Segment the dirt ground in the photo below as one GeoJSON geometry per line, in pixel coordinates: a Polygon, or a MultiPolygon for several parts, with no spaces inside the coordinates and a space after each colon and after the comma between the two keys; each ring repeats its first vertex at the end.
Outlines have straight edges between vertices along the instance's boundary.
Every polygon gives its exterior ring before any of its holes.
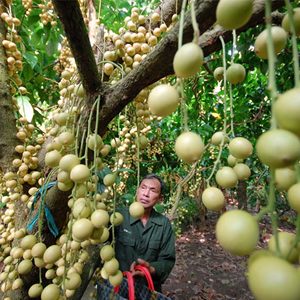
{"type": "MultiPolygon", "coordinates": [[[[218,244],[215,237],[215,225],[217,220],[217,216],[212,216],[207,220],[205,225],[198,228],[191,228],[186,231],[176,241],[177,259],[176,264],[169,277],[163,287],[164,294],[175,300],[222,300],[226,299],[237,300],[250,300],[254,299],[249,290],[245,276],[247,257],[237,257],[227,253],[218,244]]],[[[260,225],[261,238],[258,247],[265,247],[271,233],[271,227],[268,221],[264,220],[260,225]]],[[[293,228],[288,224],[282,224],[281,229],[293,231],[293,228]]]]}

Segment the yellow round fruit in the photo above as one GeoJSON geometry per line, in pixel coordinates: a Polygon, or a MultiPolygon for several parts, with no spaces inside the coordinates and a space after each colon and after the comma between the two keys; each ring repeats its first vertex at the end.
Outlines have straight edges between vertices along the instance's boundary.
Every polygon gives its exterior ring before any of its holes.
{"type": "Polygon", "coordinates": [[[103,146],[104,145],[102,139],[100,135],[96,134],[92,134],[88,136],[87,140],[87,144],[88,148],[94,151],[99,151],[103,146]]]}
{"type": "Polygon", "coordinates": [[[274,104],[274,115],[277,123],[280,128],[291,131],[300,137],[300,88],[293,88],[278,96],[277,100],[274,104]]]}
{"type": "Polygon", "coordinates": [[[141,218],[144,214],[145,211],[143,206],[140,202],[136,202],[136,201],[132,203],[129,207],[129,211],[130,215],[134,218],[141,218]]]}
{"type": "Polygon", "coordinates": [[[219,189],[215,187],[209,187],[205,189],[202,194],[202,201],[205,207],[210,210],[215,211],[219,211],[223,209],[225,205],[225,198],[223,192],[219,189]]]}
{"type": "Polygon", "coordinates": [[[238,159],[232,155],[230,153],[227,159],[227,162],[230,167],[231,167],[235,166],[238,162],[242,162],[244,160],[238,159]]]}
{"type": "Polygon", "coordinates": [[[117,177],[117,173],[108,173],[110,174],[106,174],[103,179],[103,181],[104,185],[108,186],[112,186],[115,182],[117,177]]]}
{"type": "Polygon", "coordinates": [[[185,162],[191,164],[199,160],[202,156],[204,149],[204,145],[202,140],[200,136],[197,134],[193,132],[184,132],[176,139],[175,146],[175,151],[178,157],[184,161],[185,162]]]}
{"type": "Polygon", "coordinates": [[[179,104],[179,95],[176,88],[170,85],[166,84],[162,84],[153,88],[150,93],[148,99],[148,103],[149,109],[154,115],[158,116],[163,117],[167,116],[176,111],[177,108],[179,104]]]}
{"type": "MultiPolygon", "coordinates": [[[[278,244],[281,257],[287,260],[292,263],[298,262],[297,261],[299,256],[299,252],[297,248],[294,243],[295,243],[296,236],[294,233],[281,231],[277,233],[278,237],[278,244]]],[[[272,235],[268,243],[268,247],[270,251],[276,254],[277,252],[276,240],[275,235],[272,235]]]]}
{"type": "Polygon", "coordinates": [[[43,290],[43,286],[39,283],[35,284],[34,284],[29,288],[28,293],[29,297],[32,298],[36,298],[40,296],[43,290]]]}
{"type": "Polygon", "coordinates": [[[220,0],[217,7],[216,11],[216,15],[217,23],[224,28],[229,30],[236,29],[241,27],[247,23],[251,17],[253,8],[253,0],[243,0],[239,1],[233,0],[220,0]]]}
{"type": "MultiPolygon", "coordinates": [[[[295,28],[295,32],[298,37],[300,34],[300,8],[298,7],[293,9],[293,21],[295,28]]],[[[288,32],[292,33],[292,31],[290,21],[287,12],[282,20],[282,24],[281,24],[285,31],[288,32]]]]}
{"type": "Polygon", "coordinates": [[[256,299],[269,300],[297,300],[300,298],[300,294],[299,275],[296,268],[287,261],[275,256],[263,256],[258,258],[249,266],[248,273],[248,284],[251,291],[256,299]]]}
{"type": "Polygon", "coordinates": [[[250,254],[255,248],[259,239],[259,227],[257,222],[253,216],[246,211],[238,210],[232,210],[224,213],[218,220],[216,226],[216,236],[218,241],[223,248],[230,253],[236,255],[242,256],[250,254]]]}
{"type": "Polygon", "coordinates": [[[287,196],[288,202],[292,209],[294,209],[299,215],[300,213],[300,183],[297,183],[293,185],[288,189],[288,193],[287,196]]]}
{"type": "Polygon", "coordinates": [[[196,44],[192,42],[190,43],[185,44],[180,48],[178,49],[174,57],[173,63],[173,67],[175,72],[175,75],[179,77],[186,78],[193,76],[198,72],[203,63],[203,52],[201,48],[196,44]]]}
{"type": "Polygon", "coordinates": [[[259,250],[255,250],[252,252],[247,260],[247,263],[248,269],[252,263],[258,259],[264,256],[275,256],[273,255],[275,254],[270,251],[266,249],[257,249],[259,250]]]}
{"type": "Polygon", "coordinates": [[[66,289],[73,290],[77,289],[81,285],[82,279],[81,281],[81,277],[77,272],[73,272],[73,273],[68,274],[65,281],[65,285],[66,289]]]}
{"type": "Polygon", "coordinates": [[[115,287],[120,285],[122,283],[123,277],[123,273],[119,270],[115,273],[117,274],[111,275],[109,276],[108,279],[111,284],[111,285],[115,287]]]}
{"type": "Polygon", "coordinates": [[[222,67],[218,67],[214,70],[213,74],[214,78],[218,81],[221,81],[223,78],[224,72],[224,68],[222,67]]]}
{"type": "Polygon", "coordinates": [[[244,80],[246,76],[246,71],[244,67],[240,64],[234,63],[227,68],[226,73],[226,77],[228,81],[232,84],[237,84],[243,81],[245,81],[244,80]]]}
{"type": "Polygon", "coordinates": [[[44,253],[43,258],[44,262],[47,264],[52,264],[56,262],[60,257],[61,259],[61,247],[57,245],[52,245],[48,247],[44,253]]]}
{"type": "Polygon", "coordinates": [[[228,142],[228,138],[226,134],[222,131],[217,131],[219,132],[215,132],[212,136],[211,139],[211,143],[216,146],[219,146],[224,139],[224,142],[222,143],[228,142]]]}
{"type": "Polygon", "coordinates": [[[50,167],[53,168],[59,165],[59,162],[62,156],[57,150],[53,150],[51,151],[46,153],[45,158],[45,164],[50,167]]]}
{"type": "Polygon", "coordinates": [[[108,261],[112,259],[115,255],[115,251],[113,247],[110,245],[106,245],[102,247],[100,251],[100,256],[103,261],[108,261]]]}
{"type": "Polygon", "coordinates": [[[55,284],[48,284],[43,290],[41,294],[41,300],[58,300],[60,296],[60,288],[55,284]]]}
{"type": "Polygon", "coordinates": [[[275,170],[275,183],[277,190],[281,191],[288,190],[291,186],[297,182],[297,175],[295,170],[291,168],[280,168],[275,170]]]}
{"type": "Polygon", "coordinates": [[[224,188],[232,188],[236,186],[238,182],[238,178],[236,174],[232,168],[227,166],[225,166],[223,167],[217,171],[216,175],[215,176],[217,184],[224,188]]]}
{"type": "Polygon", "coordinates": [[[72,168],[70,175],[71,180],[75,182],[76,183],[81,183],[86,182],[90,175],[90,171],[89,169],[86,165],[80,164],[79,164],[72,168]]]}
{"type": "Polygon", "coordinates": [[[75,218],[87,218],[90,216],[91,212],[91,204],[89,199],[87,198],[78,198],[74,203],[72,209],[72,213],[75,218]]]}
{"type": "Polygon", "coordinates": [[[33,246],[37,243],[37,239],[35,235],[27,235],[25,236],[24,236],[20,243],[20,247],[25,250],[28,249],[32,249],[33,246]]]}
{"type": "Polygon", "coordinates": [[[41,242],[40,242],[36,244],[32,247],[31,252],[32,256],[35,257],[42,257],[44,253],[47,248],[45,244],[41,242]]]}
{"type": "Polygon", "coordinates": [[[124,218],[122,214],[118,212],[114,212],[116,213],[111,214],[110,219],[111,224],[115,225],[113,226],[117,226],[119,225],[123,222],[124,218]]]}
{"type": "Polygon", "coordinates": [[[80,160],[77,155],[71,154],[66,154],[60,159],[59,164],[59,168],[64,171],[69,172],[71,172],[72,168],[80,164],[80,160]]]}
{"type": "Polygon", "coordinates": [[[256,152],[260,160],[265,164],[272,168],[281,168],[290,166],[294,164],[300,157],[300,142],[298,137],[294,134],[286,130],[280,129],[275,129],[264,132],[258,139],[256,145],[256,152]]]}
{"type": "Polygon", "coordinates": [[[253,147],[251,143],[246,138],[240,137],[236,137],[231,140],[229,144],[229,150],[230,154],[239,159],[245,159],[250,156],[253,152],[253,147]]]}
{"type": "Polygon", "coordinates": [[[236,174],[238,178],[238,180],[246,180],[250,177],[251,173],[251,171],[249,167],[246,164],[242,163],[237,163],[233,168],[233,169],[236,174]]]}
{"type": "Polygon", "coordinates": [[[91,216],[91,221],[92,223],[95,228],[100,228],[103,226],[107,226],[109,222],[110,217],[109,216],[108,212],[102,209],[98,209],[94,211],[91,216]]]}
{"type": "Polygon", "coordinates": [[[119,269],[119,263],[117,259],[116,258],[112,258],[111,260],[105,262],[103,267],[109,277],[110,276],[116,274],[119,269]]]}
{"type": "Polygon", "coordinates": [[[18,273],[22,275],[27,274],[31,272],[32,268],[33,265],[31,260],[27,259],[25,259],[21,261],[18,265],[17,269],[18,273]]]}
{"type": "MultiPolygon", "coordinates": [[[[275,54],[279,54],[285,47],[287,42],[287,34],[285,30],[281,27],[277,26],[273,26],[271,29],[271,34],[274,47],[275,54]]],[[[267,59],[268,57],[267,42],[268,36],[268,32],[266,28],[265,30],[260,33],[257,37],[254,44],[255,52],[257,56],[263,59],[267,59]]]]}
{"type": "Polygon", "coordinates": [[[94,228],[91,221],[89,219],[83,218],[82,219],[76,220],[73,225],[72,228],[72,235],[75,240],[79,241],[83,241],[87,239],[91,236],[92,233],[94,228]]]}

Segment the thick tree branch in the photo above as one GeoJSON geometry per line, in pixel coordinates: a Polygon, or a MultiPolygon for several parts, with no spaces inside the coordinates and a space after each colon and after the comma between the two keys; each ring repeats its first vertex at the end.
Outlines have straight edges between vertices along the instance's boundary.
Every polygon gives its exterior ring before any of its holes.
{"type": "MultiPolygon", "coordinates": [[[[146,59],[142,61],[139,67],[130,72],[122,81],[110,88],[103,91],[103,104],[100,112],[101,128],[102,134],[106,129],[106,127],[109,123],[128,103],[132,101],[139,92],[144,88],[164,77],[173,74],[172,61],[177,49],[179,26],[178,23],[161,41],[152,53],[149,54],[146,59]]],[[[228,42],[232,37],[232,33],[221,28],[212,30],[210,29],[215,22],[215,11],[218,2],[214,0],[199,0],[196,4],[196,13],[200,31],[205,33],[201,39],[201,45],[206,56],[220,48],[219,36],[223,35],[228,42]],[[212,39],[212,32],[216,32],[212,39]],[[207,30],[211,34],[206,34],[207,30]]],[[[264,22],[264,0],[256,0],[254,13],[250,21],[239,32],[247,29],[253,26],[264,22]]],[[[189,11],[185,17],[183,41],[184,43],[192,41],[193,36],[193,30],[189,11]]],[[[284,0],[273,0],[273,9],[283,6],[284,0]]]]}
{"type": "Polygon", "coordinates": [[[77,0],[69,0],[65,1],[57,0],[52,0],[57,13],[63,25],[65,32],[67,38],[73,55],[75,59],[78,70],[84,87],[88,95],[92,95],[96,93],[100,88],[101,84],[100,77],[98,73],[96,64],[94,56],[92,50],[86,27],[81,13],[79,5],[77,0]]]}

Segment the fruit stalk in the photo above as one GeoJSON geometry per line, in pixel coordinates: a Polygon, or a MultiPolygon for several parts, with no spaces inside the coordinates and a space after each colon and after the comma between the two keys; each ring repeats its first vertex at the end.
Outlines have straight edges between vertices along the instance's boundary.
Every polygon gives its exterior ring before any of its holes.
{"type": "Polygon", "coordinates": [[[290,23],[290,28],[292,35],[291,37],[292,41],[293,62],[294,68],[294,75],[295,87],[300,87],[299,72],[299,64],[298,53],[297,40],[295,26],[293,15],[293,9],[291,5],[289,0],[285,0],[285,4],[287,9],[289,21],[290,23]]]}

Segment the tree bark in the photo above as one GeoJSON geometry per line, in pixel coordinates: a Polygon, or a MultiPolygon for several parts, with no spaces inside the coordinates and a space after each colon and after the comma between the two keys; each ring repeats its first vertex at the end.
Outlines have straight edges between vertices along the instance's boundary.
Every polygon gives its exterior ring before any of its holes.
{"type": "MultiPolygon", "coordinates": [[[[0,172],[2,171],[4,173],[8,170],[12,169],[12,162],[15,157],[16,159],[16,154],[14,150],[15,146],[18,144],[18,140],[16,137],[17,130],[16,125],[16,120],[14,114],[14,110],[12,98],[10,90],[9,75],[8,77],[6,55],[4,49],[5,48],[1,46],[0,49],[0,109],[0,127],[1,131],[0,148],[0,172]]],[[[0,41],[1,45],[6,35],[6,29],[1,19],[0,26],[0,41]]],[[[0,0],[0,5],[3,6],[3,2],[0,0]]]]}

